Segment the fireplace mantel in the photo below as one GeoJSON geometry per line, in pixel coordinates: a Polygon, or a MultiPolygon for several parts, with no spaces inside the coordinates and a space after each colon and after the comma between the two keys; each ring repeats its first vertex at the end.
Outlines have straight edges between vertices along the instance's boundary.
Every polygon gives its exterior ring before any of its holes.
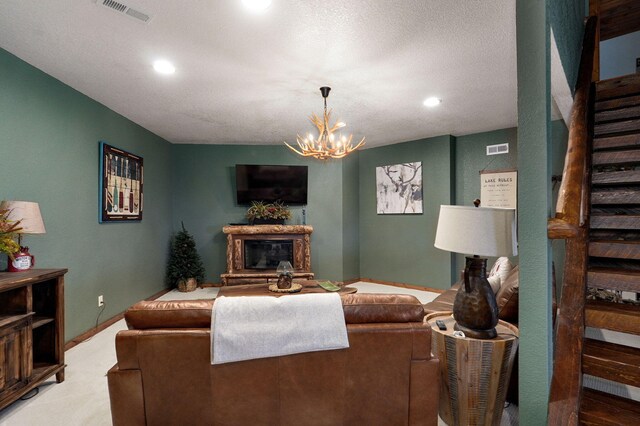
{"type": "Polygon", "coordinates": [[[294,269],[294,278],[313,279],[314,275],[311,271],[310,244],[310,236],[313,231],[313,227],[308,225],[231,225],[223,227],[223,233],[227,234],[227,271],[221,277],[223,285],[255,283],[266,283],[277,278],[275,267],[252,268],[247,266],[247,262],[245,246],[245,241],[263,241],[276,245],[280,243],[293,246],[290,261],[294,269]]]}

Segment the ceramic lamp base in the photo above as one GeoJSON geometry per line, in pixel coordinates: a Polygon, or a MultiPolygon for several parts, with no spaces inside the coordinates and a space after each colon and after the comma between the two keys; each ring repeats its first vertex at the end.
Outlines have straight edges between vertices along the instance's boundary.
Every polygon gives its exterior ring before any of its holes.
{"type": "Polygon", "coordinates": [[[495,296],[486,277],[486,266],[487,260],[475,256],[466,258],[466,265],[464,277],[464,282],[460,287],[453,304],[453,314],[456,321],[456,329],[464,332],[466,336],[479,339],[490,339],[496,337],[495,327],[498,322],[498,311],[495,296]]]}

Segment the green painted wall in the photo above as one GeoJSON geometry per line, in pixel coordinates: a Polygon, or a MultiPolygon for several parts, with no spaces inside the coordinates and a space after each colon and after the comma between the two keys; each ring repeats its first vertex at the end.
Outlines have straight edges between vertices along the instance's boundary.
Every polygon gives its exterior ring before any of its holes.
{"type": "MultiPolygon", "coordinates": [[[[274,164],[309,165],[307,223],[315,228],[312,237],[312,269],[318,278],[336,280],[355,278],[357,273],[357,251],[353,248],[345,253],[345,240],[351,248],[357,240],[357,227],[345,231],[343,207],[344,193],[353,198],[353,177],[357,168],[356,158],[348,161],[321,161],[299,157],[283,146],[176,145],[172,147],[173,167],[173,213],[174,229],[178,229],[181,220],[194,236],[205,265],[208,282],[220,282],[220,276],[226,269],[226,240],[221,228],[230,223],[245,222],[246,206],[237,206],[235,200],[235,164],[274,164]],[[348,178],[349,184],[343,186],[343,171],[348,178]]],[[[302,224],[302,207],[292,206],[293,218],[287,223],[302,224]]],[[[351,218],[347,223],[354,225],[351,218]]],[[[353,201],[348,205],[353,209],[353,201]]]]}
{"type": "MultiPolygon", "coordinates": [[[[473,200],[480,197],[480,183],[479,174],[480,170],[517,169],[518,162],[517,128],[510,128],[463,136],[456,137],[455,176],[456,196],[455,201],[457,205],[472,205],[473,200]],[[509,143],[509,154],[486,156],[486,146],[500,143],[509,143]]],[[[552,150],[551,169],[553,175],[561,175],[564,167],[564,158],[567,146],[568,131],[562,119],[552,122],[552,150]]],[[[564,246],[558,242],[554,246],[554,260],[556,267],[556,277],[559,283],[562,277],[562,270],[564,262],[564,246]]],[[[456,255],[455,260],[455,272],[464,269],[464,255],[456,255]]],[[[555,205],[558,187],[553,192],[553,207],[555,205]]],[[[512,262],[517,263],[519,258],[515,257],[512,262]]],[[[456,272],[454,279],[458,278],[458,273],[456,272]]],[[[488,265],[493,264],[491,258],[488,265]]]]}
{"type": "Polygon", "coordinates": [[[359,160],[360,152],[355,152],[343,160],[343,195],[342,199],[343,213],[342,221],[343,225],[342,244],[343,242],[343,280],[350,280],[360,278],[360,244],[359,221],[359,160]]]}
{"type": "Polygon", "coordinates": [[[451,255],[433,246],[440,205],[453,203],[452,166],[451,162],[454,148],[454,138],[449,135],[364,150],[360,154],[359,174],[360,226],[360,277],[389,281],[400,282],[437,288],[448,288],[451,284],[451,255]],[[376,215],[376,183],[375,168],[380,166],[421,160],[423,169],[423,215],[376,215]]]}
{"type": "Polygon", "coordinates": [[[547,409],[551,372],[552,354],[551,287],[551,246],[547,236],[547,222],[552,210],[551,171],[552,144],[551,131],[550,35],[548,2],[533,2],[529,0],[517,0],[516,5],[518,91],[518,158],[519,186],[518,190],[520,290],[519,326],[520,330],[519,351],[519,390],[520,394],[519,417],[521,425],[546,425],[547,409]]]}
{"type": "Polygon", "coordinates": [[[8,53],[0,48],[0,199],[15,199],[39,202],[47,232],[43,235],[26,236],[23,241],[36,257],[38,268],[69,268],[65,283],[66,333],[67,340],[95,326],[98,313],[97,298],[101,293],[105,298],[105,309],[100,317],[102,321],[119,313],[133,303],[162,290],[167,243],[171,228],[170,144],[164,140],[8,53]],[[99,139],[145,157],[144,220],[138,223],[98,224],[98,189],[99,139]]]}
{"type": "MultiPolygon", "coordinates": [[[[480,170],[517,169],[517,155],[516,128],[498,130],[476,134],[456,137],[455,178],[456,196],[455,205],[473,205],[473,200],[480,197],[481,186],[480,181],[480,170]],[[509,153],[505,154],[489,156],[486,155],[486,146],[503,143],[509,143],[509,153]]],[[[454,257],[454,274],[452,278],[452,283],[459,279],[459,271],[465,268],[465,256],[457,253],[454,257]]],[[[488,262],[489,269],[495,260],[492,257],[488,262]]],[[[517,263],[517,257],[511,261],[517,263]]]]}
{"type": "Polygon", "coordinates": [[[583,0],[555,0],[551,1],[547,1],[548,7],[549,20],[556,42],[569,87],[574,90],[578,73],[584,28],[584,19],[588,11],[583,0]]]}

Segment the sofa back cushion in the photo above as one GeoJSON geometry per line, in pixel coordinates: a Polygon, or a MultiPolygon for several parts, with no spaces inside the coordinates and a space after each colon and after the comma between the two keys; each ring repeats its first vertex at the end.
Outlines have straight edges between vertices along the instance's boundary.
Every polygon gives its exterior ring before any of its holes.
{"type": "Polygon", "coordinates": [[[414,296],[410,295],[370,294],[350,294],[342,296],[342,300],[346,324],[382,323],[422,322],[425,314],[424,308],[420,301],[414,296]]]}
{"type": "MultiPolygon", "coordinates": [[[[183,300],[181,301],[143,301],[137,303],[125,311],[125,319],[129,329],[143,330],[148,329],[183,328],[210,328],[213,300],[183,300]]],[[[423,306],[418,299],[410,295],[362,294],[351,294],[342,296],[346,324],[421,322],[425,314],[423,306]]]]}
{"type": "Polygon", "coordinates": [[[124,315],[128,328],[141,330],[148,329],[175,328],[210,328],[211,320],[211,313],[214,300],[208,300],[157,301],[144,301],[136,303],[127,310],[124,315]]]}
{"type": "Polygon", "coordinates": [[[496,295],[496,300],[500,319],[508,322],[518,324],[519,274],[519,266],[516,265],[507,276],[502,283],[500,289],[496,295]]]}

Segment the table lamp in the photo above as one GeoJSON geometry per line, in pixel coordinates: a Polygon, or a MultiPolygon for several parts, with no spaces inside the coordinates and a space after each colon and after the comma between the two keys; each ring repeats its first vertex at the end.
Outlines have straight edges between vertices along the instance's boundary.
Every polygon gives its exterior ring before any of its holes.
{"type": "Polygon", "coordinates": [[[18,235],[18,242],[20,246],[20,251],[14,255],[15,260],[9,262],[8,269],[11,272],[17,272],[27,270],[32,268],[35,262],[34,256],[30,254],[27,247],[23,247],[21,243],[22,238],[22,234],[42,234],[46,233],[38,203],[23,201],[5,201],[0,202],[0,210],[9,210],[8,219],[14,221],[21,220],[20,225],[21,229],[17,231],[18,235]]]}
{"type": "Polygon", "coordinates": [[[457,294],[453,306],[453,315],[456,322],[455,329],[464,332],[467,337],[482,339],[489,339],[497,336],[495,328],[498,322],[498,312],[495,296],[486,277],[486,269],[487,259],[479,256],[516,256],[517,252],[515,210],[511,209],[461,206],[441,205],[434,246],[440,249],[457,253],[470,254],[474,257],[466,257],[466,264],[464,272],[464,281],[457,294]]]}

